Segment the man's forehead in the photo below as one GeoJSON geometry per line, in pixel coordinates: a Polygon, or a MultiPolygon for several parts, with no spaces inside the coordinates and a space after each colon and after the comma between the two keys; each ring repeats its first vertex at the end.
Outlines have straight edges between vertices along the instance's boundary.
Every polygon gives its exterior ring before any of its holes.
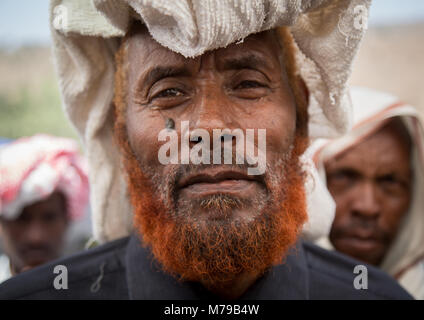
{"type": "Polygon", "coordinates": [[[186,64],[192,62],[198,61],[208,55],[214,54],[217,63],[223,63],[230,57],[234,58],[250,56],[257,59],[249,59],[253,64],[259,60],[269,60],[280,61],[281,47],[274,30],[270,30],[248,36],[243,41],[231,44],[225,48],[221,48],[207,52],[202,55],[195,58],[186,58],[180,54],[172,51],[155,41],[144,25],[138,24],[132,28],[132,29],[127,39],[129,48],[129,58],[131,62],[138,61],[143,62],[144,67],[151,63],[178,64],[186,64]]]}
{"type": "Polygon", "coordinates": [[[370,161],[372,162],[376,160],[382,165],[384,164],[390,167],[396,167],[402,164],[409,164],[410,151],[411,143],[409,134],[406,128],[400,120],[395,118],[381,124],[380,127],[362,139],[357,143],[327,162],[327,165],[343,166],[346,163],[365,169],[368,168],[363,166],[370,161]],[[365,158],[364,154],[368,155],[365,158]]]}
{"type": "MultiPolygon", "coordinates": [[[[399,117],[396,117],[383,122],[382,122],[377,129],[364,139],[358,146],[361,150],[366,149],[371,145],[382,153],[385,149],[388,153],[395,154],[409,155],[410,150],[412,143],[408,130],[399,117]]],[[[379,157],[384,158],[384,153],[379,157]]]]}

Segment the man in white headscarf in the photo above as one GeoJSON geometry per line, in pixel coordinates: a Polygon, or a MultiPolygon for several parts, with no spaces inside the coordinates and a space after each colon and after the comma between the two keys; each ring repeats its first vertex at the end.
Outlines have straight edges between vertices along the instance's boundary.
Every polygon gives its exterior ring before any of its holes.
{"type": "Polygon", "coordinates": [[[415,298],[424,299],[424,204],[422,195],[424,179],[424,134],[422,121],[414,107],[400,101],[392,95],[364,88],[352,88],[351,93],[354,109],[354,126],[351,132],[339,139],[318,141],[311,148],[316,148],[315,159],[320,173],[336,202],[336,214],[329,237],[317,241],[324,247],[337,250],[360,260],[379,267],[397,279],[415,298]]]}
{"type": "Polygon", "coordinates": [[[304,184],[309,175],[300,159],[311,137],[341,134],[349,127],[349,100],[345,87],[352,61],[364,31],[369,1],[269,1],[265,0],[203,1],[94,0],[90,1],[54,0],[52,4],[52,30],[59,77],[66,111],[83,138],[89,159],[95,234],[100,242],[109,242],[79,256],[60,261],[74,277],[67,290],[48,290],[53,264],[12,282],[0,289],[0,297],[55,298],[186,299],[213,298],[277,299],[342,298],[408,298],[407,294],[390,278],[373,268],[369,267],[367,291],[354,287],[354,261],[326,251],[303,241],[301,235],[312,238],[326,232],[332,218],[330,210],[323,210],[320,216],[307,217],[307,199],[314,189],[304,184]],[[238,144],[245,134],[246,155],[238,144]],[[236,146],[227,158],[228,143],[236,146]],[[258,134],[257,141],[246,138],[251,133],[258,134]]]}
{"type": "Polygon", "coordinates": [[[88,202],[89,185],[84,158],[80,155],[78,143],[74,140],[42,134],[38,134],[33,136],[21,138],[0,147],[0,234],[3,249],[5,254],[0,256],[0,283],[20,273],[58,258],[62,255],[66,232],[70,222],[74,222],[84,215],[88,202]]]}

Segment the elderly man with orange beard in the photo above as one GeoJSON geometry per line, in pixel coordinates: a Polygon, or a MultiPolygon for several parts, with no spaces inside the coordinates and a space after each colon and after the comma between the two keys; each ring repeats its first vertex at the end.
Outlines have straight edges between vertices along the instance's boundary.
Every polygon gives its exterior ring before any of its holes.
{"type": "Polygon", "coordinates": [[[324,250],[302,240],[301,233],[312,236],[320,223],[307,216],[307,191],[305,185],[308,174],[300,158],[308,145],[310,136],[343,132],[349,125],[345,83],[363,28],[354,28],[357,9],[366,10],[369,1],[299,1],[278,4],[266,1],[182,1],[177,4],[173,1],[93,1],[94,6],[55,0],[52,4],[52,22],[56,56],[66,110],[83,137],[90,162],[95,233],[100,242],[108,242],[91,250],[28,273],[0,288],[0,297],[38,299],[50,298],[109,299],[229,299],[406,299],[410,297],[389,277],[369,265],[365,287],[355,287],[355,261],[324,250]],[[59,264],[66,267],[69,277],[68,290],[57,290],[52,269],[59,264]],[[260,143],[260,132],[266,132],[266,144],[260,143]],[[258,133],[258,141],[249,139],[249,132],[258,133]],[[329,50],[322,50],[326,39],[329,50]],[[336,60],[324,55],[335,54],[336,60]],[[169,149],[163,152],[164,141],[169,149]],[[321,124],[314,128],[314,120],[321,124]],[[336,76],[325,76],[337,72],[336,76]]]}

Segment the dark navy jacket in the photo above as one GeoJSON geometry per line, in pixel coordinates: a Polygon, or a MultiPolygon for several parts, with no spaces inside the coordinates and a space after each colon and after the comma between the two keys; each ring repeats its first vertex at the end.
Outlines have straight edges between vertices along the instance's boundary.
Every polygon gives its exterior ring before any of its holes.
{"type": "MultiPolygon", "coordinates": [[[[179,282],[172,277],[162,272],[148,249],[141,247],[138,237],[133,236],[117,240],[72,256],[59,260],[23,273],[7,281],[0,285],[0,299],[173,299],[217,299],[197,283],[179,282]],[[54,280],[58,275],[53,272],[56,265],[65,265],[68,271],[68,289],[55,289],[54,280]]],[[[368,266],[368,289],[354,289],[354,279],[357,275],[353,271],[358,262],[340,254],[324,250],[307,242],[299,241],[295,249],[287,257],[284,264],[272,268],[252,286],[248,290],[240,299],[257,300],[274,299],[408,299],[412,298],[390,277],[372,266],[368,266]]]]}

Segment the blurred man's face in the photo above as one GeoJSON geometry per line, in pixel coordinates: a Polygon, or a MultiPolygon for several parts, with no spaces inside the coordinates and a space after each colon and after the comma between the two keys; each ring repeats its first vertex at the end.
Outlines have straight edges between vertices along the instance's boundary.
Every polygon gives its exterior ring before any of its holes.
{"type": "Polygon", "coordinates": [[[392,121],[362,142],[330,160],[326,163],[327,185],[337,204],[336,215],[330,235],[330,240],[337,250],[373,265],[379,265],[382,261],[395,237],[401,222],[408,209],[410,204],[412,183],[410,142],[405,128],[397,121],[392,121]]]}
{"type": "MultiPolygon", "coordinates": [[[[125,100],[115,99],[118,105],[125,104],[124,123],[117,126],[117,131],[125,131],[120,138],[120,144],[127,148],[126,167],[129,177],[129,189],[135,212],[135,223],[143,237],[144,242],[150,245],[155,256],[168,271],[189,280],[209,280],[214,283],[227,281],[245,272],[252,273],[259,272],[279,261],[293,243],[305,219],[302,173],[298,165],[299,142],[296,136],[296,105],[289,87],[280,47],[274,33],[266,32],[246,38],[242,44],[233,44],[224,49],[209,52],[195,59],[188,59],[161,46],[151,38],[146,30],[141,29],[128,39],[128,50],[125,60],[126,67],[125,100]],[[158,160],[158,152],[163,142],[158,141],[159,132],[164,129],[168,118],[173,119],[175,132],[181,142],[181,121],[189,121],[190,130],[201,128],[209,132],[212,138],[214,129],[266,129],[266,172],[260,175],[247,175],[247,164],[161,164],[158,160]]],[[[189,142],[191,148],[202,142],[189,142]]]]}
{"type": "Polygon", "coordinates": [[[67,225],[67,220],[65,199],[61,193],[56,192],[46,199],[25,207],[17,219],[13,220],[1,220],[1,234],[5,253],[9,256],[13,269],[13,273],[19,273],[59,257],[60,255],[67,225]]]}

